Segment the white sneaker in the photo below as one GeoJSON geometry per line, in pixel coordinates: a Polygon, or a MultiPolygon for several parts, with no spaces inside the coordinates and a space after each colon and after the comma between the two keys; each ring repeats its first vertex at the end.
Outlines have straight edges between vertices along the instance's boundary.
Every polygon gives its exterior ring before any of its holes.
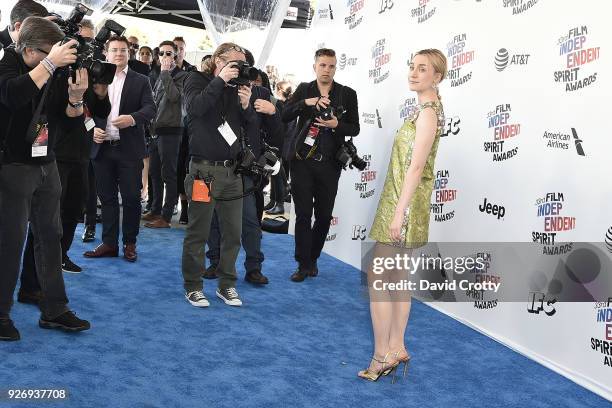
{"type": "Polygon", "coordinates": [[[232,306],[242,306],[242,301],[241,301],[235,288],[231,287],[226,289],[216,289],[216,295],[225,302],[225,304],[232,306]]]}
{"type": "Polygon", "coordinates": [[[185,294],[185,297],[193,307],[207,307],[209,306],[209,302],[205,296],[202,291],[194,291],[185,294]]]}

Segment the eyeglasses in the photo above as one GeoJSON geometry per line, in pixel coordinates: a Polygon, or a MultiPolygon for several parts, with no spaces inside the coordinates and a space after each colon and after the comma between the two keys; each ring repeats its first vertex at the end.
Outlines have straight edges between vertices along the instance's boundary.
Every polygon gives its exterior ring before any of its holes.
{"type": "Polygon", "coordinates": [[[174,54],[174,52],[172,51],[163,51],[158,55],[163,56],[173,56],[174,54]]]}
{"type": "Polygon", "coordinates": [[[45,55],[49,55],[49,52],[47,52],[39,48],[36,48],[36,50],[45,54],[45,55]]]}

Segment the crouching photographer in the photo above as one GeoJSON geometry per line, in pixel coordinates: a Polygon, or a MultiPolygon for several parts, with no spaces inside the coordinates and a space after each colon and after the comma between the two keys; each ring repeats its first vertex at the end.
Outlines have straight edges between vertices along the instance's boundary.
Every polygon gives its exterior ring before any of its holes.
{"type": "Polygon", "coordinates": [[[313,67],[316,77],[315,81],[300,84],[286,105],[283,115],[283,121],[289,122],[298,118],[297,131],[293,137],[285,142],[284,158],[291,161],[291,191],[295,207],[296,218],[295,231],[295,258],[298,263],[298,268],[291,276],[291,281],[300,282],[309,276],[314,277],[318,275],[317,260],[321,253],[330,225],[342,167],[351,164],[346,161],[347,155],[357,164],[350,144],[345,143],[345,137],[358,135],[360,130],[357,97],[355,90],[333,81],[336,68],[336,60],[335,51],[330,49],[318,49],[315,54],[315,61],[313,67]],[[315,220],[312,225],[313,208],[315,220]]]}
{"type": "Polygon", "coordinates": [[[0,340],[18,340],[20,336],[9,317],[20,264],[22,251],[29,219],[34,238],[34,252],[42,295],[39,305],[42,312],[38,325],[43,328],[73,331],[89,330],[89,322],[80,319],[68,309],[62,271],[60,204],[61,187],[53,147],[58,127],[69,128],[83,123],[83,96],[88,87],[87,70],[79,70],[73,78],[54,78],[55,70],[76,62],[75,39],[60,45],[64,35],[57,25],[41,17],[29,17],[23,22],[16,48],[7,50],[0,64],[0,109],[9,122],[5,129],[2,166],[0,173],[0,255],[3,264],[0,273],[0,340]]]}
{"type": "Polygon", "coordinates": [[[242,302],[235,288],[236,276],[235,265],[241,242],[242,206],[243,185],[241,176],[235,172],[236,162],[244,142],[244,136],[259,128],[256,114],[250,103],[251,91],[249,86],[235,84],[243,69],[238,67],[238,62],[244,65],[245,51],[233,43],[223,43],[216,49],[203,72],[193,72],[185,80],[184,93],[190,137],[189,150],[191,157],[188,174],[185,180],[185,188],[189,202],[188,223],[183,245],[182,266],[184,281],[185,297],[195,307],[205,307],[210,304],[202,292],[203,286],[200,266],[204,265],[204,247],[209,236],[213,211],[217,213],[222,233],[221,253],[216,272],[219,277],[217,296],[229,305],[240,306],[242,302]]]}

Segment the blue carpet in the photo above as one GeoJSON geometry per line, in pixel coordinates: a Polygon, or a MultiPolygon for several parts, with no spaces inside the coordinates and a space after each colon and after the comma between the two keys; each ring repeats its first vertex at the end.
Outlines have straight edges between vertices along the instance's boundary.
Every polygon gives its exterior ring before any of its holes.
{"type": "MultiPolygon", "coordinates": [[[[293,268],[293,237],[265,234],[263,247],[267,258],[263,269],[272,282],[265,288],[256,288],[239,279],[237,288],[245,303],[242,308],[227,307],[214,296],[216,281],[205,281],[205,292],[211,301],[209,309],[195,309],[183,299],[180,264],[183,230],[153,231],[143,228],[140,235],[138,263],[130,264],[121,259],[87,260],[80,254],[98,243],[84,245],[77,239],[71,252],[72,259],[85,268],[81,275],[64,274],[71,304],[80,316],[92,321],[92,330],[75,335],[38,329],[36,307],[15,303],[13,318],[23,338],[20,342],[0,344],[1,360],[0,388],[63,388],[69,391],[68,401],[43,403],[44,406],[95,407],[199,407],[328,406],[501,407],[604,407],[612,404],[576,384],[421,303],[414,302],[406,342],[414,357],[407,378],[391,385],[389,377],[375,384],[356,378],[357,371],[366,367],[372,351],[368,304],[361,291],[359,271],[326,255],[319,261],[320,276],[297,285],[287,279],[293,268]]],[[[5,399],[0,406],[42,406],[40,402],[8,403],[5,399]]],[[[238,262],[240,278],[243,274],[243,254],[238,262]]]]}

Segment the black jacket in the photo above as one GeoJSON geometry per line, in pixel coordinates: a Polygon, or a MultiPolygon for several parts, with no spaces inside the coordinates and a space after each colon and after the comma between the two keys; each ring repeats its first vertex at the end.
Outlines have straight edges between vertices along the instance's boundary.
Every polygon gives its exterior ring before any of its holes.
{"type": "Polygon", "coordinates": [[[171,71],[161,71],[153,90],[155,103],[157,108],[157,114],[151,126],[151,134],[159,134],[164,133],[165,129],[179,130],[183,128],[182,103],[184,80],[188,74],[176,67],[171,71]]]}
{"type": "Polygon", "coordinates": [[[57,161],[66,162],[88,162],[90,158],[92,143],[93,145],[93,129],[87,131],[85,124],[86,117],[97,118],[98,120],[106,118],[110,114],[111,106],[108,95],[105,98],[101,99],[94,93],[91,85],[84,95],[85,109],[88,115],[80,116],[81,121],[77,126],[70,129],[64,129],[60,127],[58,133],[54,150],[57,161]]]}
{"type": "MultiPolygon", "coordinates": [[[[280,149],[284,138],[284,130],[279,111],[277,110],[274,115],[270,115],[262,113],[256,113],[258,125],[249,128],[247,135],[248,143],[256,157],[260,156],[264,150],[263,142],[265,141],[267,144],[280,149]]],[[[250,102],[251,107],[257,99],[262,99],[270,101],[271,95],[270,91],[263,87],[253,86],[250,102]]]]}
{"type": "Polygon", "coordinates": [[[187,115],[187,120],[189,132],[189,151],[191,156],[202,159],[217,161],[235,159],[240,149],[237,141],[230,147],[217,128],[226,121],[238,138],[241,134],[248,134],[259,129],[259,121],[256,113],[250,104],[245,111],[240,105],[236,87],[227,86],[222,78],[199,72],[192,72],[186,79],[184,85],[184,98],[187,115]]]}
{"type": "Polygon", "coordinates": [[[8,27],[6,29],[0,32],[0,42],[4,48],[6,48],[13,43],[13,41],[9,34],[8,27]]]}
{"type": "MultiPolygon", "coordinates": [[[[355,91],[349,87],[341,85],[334,81],[331,90],[330,95],[331,105],[337,108],[341,104],[345,111],[336,129],[327,130],[321,127],[323,133],[327,132],[332,136],[328,140],[326,135],[322,133],[319,147],[319,151],[323,154],[329,157],[334,157],[336,152],[344,141],[346,136],[358,136],[360,129],[357,96],[355,91]],[[341,97],[338,91],[338,84],[342,90],[341,97]]],[[[290,122],[298,118],[297,129],[302,129],[306,123],[312,120],[315,116],[317,112],[316,107],[305,105],[305,99],[321,96],[316,80],[309,83],[301,83],[285,105],[282,116],[283,122],[290,122]]]]}
{"type": "Polygon", "coordinates": [[[28,73],[31,69],[24,62],[22,56],[13,49],[7,49],[0,64],[0,115],[3,126],[0,126],[0,143],[4,150],[3,163],[15,163],[38,164],[51,162],[55,160],[54,149],[56,139],[60,129],[69,130],[83,124],[83,117],[69,118],[65,113],[68,102],[67,81],[59,77],[59,71],[40,91],[28,73]],[[48,144],[47,155],[42,157],[32,157],[32,143],[26,140],[27,130],[46,86],[50,86],[42,113],[46,114],[48,123],[48,144]]]}
{"type": "MultiPolygon", "coordinates": [[[[130,115],[134,118],[136,125],[120,129],[120,152],[122,160],[129,161],[142,160],[145,156],[145,127],[149,126],[156,113],[156,109],[149,80],[146,76],[137,73],[130,69],[128,69],[122,91],[119,110],[119,115],[130,115]]],[[[103,118],[95,118],[97,128],[106,129],[108,116],[103,118]]],[[[91,154],[92,159],[96,158],[100,148],[100,144],[93,143],[91,154]]]]}

